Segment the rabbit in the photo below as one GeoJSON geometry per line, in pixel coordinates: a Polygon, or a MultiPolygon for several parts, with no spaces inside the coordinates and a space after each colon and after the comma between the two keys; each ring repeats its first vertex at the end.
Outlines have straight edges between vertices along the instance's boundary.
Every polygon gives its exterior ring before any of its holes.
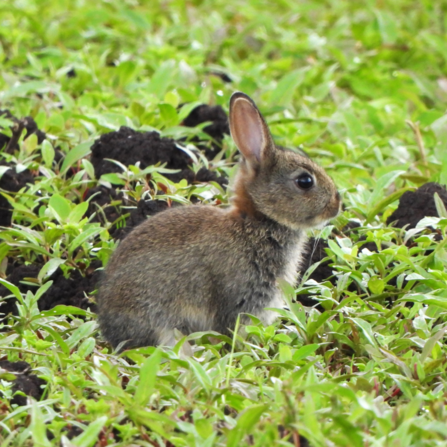
{"type": "Polygon", "coordinates": [[[165,210],[136,227],[118,246],[105,269],[97,297],[99,323],[103,336],[113,347],[132,348],[147,346],[174,346],[176,342],[175,330],[185,335],[199,331],[214,331],[230,335],[240,313],[243,324],[249,321],[247,314],[255,315],[266,324],[271,324],[276,314],[265,307],[282,307],[284,303],[278,283],[281,279],[294,283],[306,240],[306,230],[324,224],[340,212],[340,196],[332,180],[324,170],[307,157],[275,145],[267,125],[252,99],[243,93],[237,92],[231,96],[229,118],[231,135],[242,156],[234,184],[231,208],[224,209],[209,205],[192,205],[165,210]]]}

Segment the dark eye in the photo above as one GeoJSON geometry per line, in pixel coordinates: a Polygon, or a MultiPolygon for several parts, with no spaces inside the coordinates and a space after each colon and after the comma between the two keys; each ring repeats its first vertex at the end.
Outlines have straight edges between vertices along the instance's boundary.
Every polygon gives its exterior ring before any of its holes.
{"type": "Polygon", "coordinates": [[[313,177],[309,174],[308,173],[304,173],[297,177],[295,181],[298,186],[302,189],[309,189],[314,185],[314,181],[313,177]]]}

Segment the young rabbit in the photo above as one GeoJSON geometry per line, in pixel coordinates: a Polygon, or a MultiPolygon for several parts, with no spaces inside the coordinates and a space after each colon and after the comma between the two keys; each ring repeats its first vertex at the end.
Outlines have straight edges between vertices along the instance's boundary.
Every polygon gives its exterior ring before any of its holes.
{"type": "Polygon", "coordinates": [[[232,206],[226,209],[202,205],[180,207],[161,212],[140,225],[120,244],[107,265],[98,295],[99,323],[104,337],[115,347],[123,341],[126,348],[154,345],[175,345],[174,328],[186,335],[193,332],[212,330],[227,334],[231,333],[239,313],[254,314],[269,325],[276,315],[264,308],[283,306],[278,280],[282,278],[293,284],[306,239],[305,230],[320,225],[337,215],[340,207],[340,197],[333,182],[325,171],[305,156],[275,146],[265,121],[252,100],[245,94],[238,92],[232,95],[230,102],[230,124],[231,134],[242,156],[234,187],[232,206]]]}

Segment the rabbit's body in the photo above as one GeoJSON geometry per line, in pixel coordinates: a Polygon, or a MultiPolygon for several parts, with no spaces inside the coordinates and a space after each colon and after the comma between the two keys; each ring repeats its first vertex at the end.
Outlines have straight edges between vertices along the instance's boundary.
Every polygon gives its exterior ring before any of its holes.
{"type": "Polygon", "coordinates": [[[122,243],[107,267],[107,275],[101,286],[101,294],[107,297],[107,301],[99,300],[101,324],[104,336],[115,346],[124,340],[130,340],[127,346],[164,345],[174,345],[174,327],[185,334],[198,331],[214,330],[228,334],[228,329],[232,329],[239,313],[247,313],[256,315],[269,324],[274,314],[263,309],[267,307],[282,307],[282,302],[276,279],[282,278],[290,282],[294,281],[304,238],[300,230],[290,230],[267,218],[260,222],[252,217],[208,206],[198,205],[184,208],[177,208],[160,213],[138,227],[122,243]],[[132,264],[129,265],[128,253],[132,253],[132,264]],[[236,250],[238,257],[233,257],[236,250]]]}
{"type": "Polygon", "coordinates": [[[282,307],[282,301],[279,280],[294,282],[306,238],[305,229],[320,225],[336,215],[340,206],[340,197],[332,181],[321,168],[305,156],[275,146],[265,122],[254,104],[246,95],[235,93],[230,103],[230,125],[232,135],[243,157],[235,183],[232,207],[226,210],[211,206],[199,205],[173,209],[159,213],[135,229],[119,246],[109,261],[98,295],[99,322],[104,336],[114,347],[125,341],[125,348],[149,345],[174,345],[176,329],[183,333],[212,330],[229,334],[234,327],[239,314],[249,313],[257,316],[266,323],[270,323],[275,315],[265,307],[282,307]]]}

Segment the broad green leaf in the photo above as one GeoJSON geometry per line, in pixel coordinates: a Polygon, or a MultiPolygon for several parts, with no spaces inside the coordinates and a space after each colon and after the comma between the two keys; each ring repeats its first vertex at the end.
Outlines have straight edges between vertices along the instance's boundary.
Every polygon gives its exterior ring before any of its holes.
{"type": "Polygon", "coordinates": [[[103,231],[103,228],[99,227],[91,227],[86,229],[86,230],[82,232],[69,244],[68,248],[69,254],[73,253],[73,251],[91,238],[95,237],[96,236],[103,231]]]}
{"type": "MultiPolygon", "coordinates": [[[[41,311],[39,315],[42,317],[46,317],[62,315],[68,315],[66,316],[75,315],[79,315],[83,316],[92,315],[87,311],[74,306],[58,305],[51,309],[46,311],[41,311]]],[[[2,281],[0,278],[0,282],[2,281]]]]}
{"type": "Polygon", "coordinates": [[[349,443],[348,445],[354,447],[364,447],[364,443],[361,434],[360,435],[361,429],[358,427],[353,425],[348,419],[349,418],[339,416],[335,416],[334,419],[335,424],[340,426],[345,436],[349,443]]]}
{"type": "Polygon", "coordinates": [[[135,394],[134,399],[136,404],[140,407],[145,407],[149,401],[154,389],[156,381],[158,371],[160,367],[161,357],[161,350],[157,349],[144,363],[140,368],[139,381],[135,394]]]}
{"type": "Polygon", "coordinates": [[[439,217],[443,218],[447,218],[447,211],[444,203],[439,196],[437,192],[435,192],[434,195],[434,199],[437,212],[439,217]]]}
{"type": "Polygon", "coordinates": [[[350,318],[361,330],[370,344],[377,347],[377,343],[374,336],[372,329],[371,324],[364,320],[360,318],[350,318]]]}
{"type": "Polygon", "coordinates": [[[46,426],[44,418],[41,410],[34,400],[31,406],[31,421],[30,426],[31,430],[31,434],[33,441],[33,446],[38,447],[51,447],[52,443],[48,440],[46,432],[46,426]]]}
{"type": "Polygon", "coordinates": [[[431,353],[435,345],[442,339],[447,328],[447,327],[444,327],[444,328],[440,330],[434,335],[427,340],[422,351],[420,355],[420,362],[424,362],[431,353]]]}
{"type": "Polygon", "coordinates": [[[284,75],[278,83],[275,89],[271,92],[269,103],[270,107],[281,106],[287,106],[292,100],[295,91],[298,87],[304,80],[308,67],[303,67],[303,68],[295,70],[291,72],[284,75]]]}
{"type": "Polygon", "coordinates": [[[190,359],[189,364],[193,372],[195,377],[205,391],[209,392],[211,387],[212,387],[212,383],[208,374],[200,363],[193,359],[190,359]]]}
{"type": "Polygon", "coordinates": [[[109,182],[114,185],[125,185],[126,183],[126,181],[116,173],[107,173],[109,174],[105,174],[101,175],[101,180],[109,182]]]}
{"type": "Polygon", "coordinates": [[[101,431],[106,424],[108,417],[106,416],[102,416],[90,423],[83,433],[75,438],[70,442],[77,447],[91,447],[95,445],[98,441],[98,436],[101,431]]]}
{"type": "Polygon", "coordinates": [[[378,295],[382,293],[385,287],[385,284],[383,280],[379,278],[374,278],[373,276],[368,282],[368,287],[372,293],[378,295]]]}
{"type": "Polygon", "coordinates": [[[42,157],[46,167],[51,168],[55,156],[55,152],[53,147],[51,143],[47,140],[42,141],[41,149],[42,157]]]}
{"type": "Polygon", "coordinates": [[[194,424],[197,431],[202,438],[205,439],[209,438],[213,433],[213,427],[209,420],[204,418],[203,418],[196,420],[194,424]]]}
{"type": "Polygon", "coordinates": [[[72,224],[77,224],[82,218],[86,212],[88,208],[88,202],[82,202],[78,204],[77,204],[71,211],[68,217],[68,222],[72,224]]]}
{"type": "Polygon", "coordinates": [[[247,408],[241,413],[237,421],[236,425],[229,433],[227,439],[226,447],[237,447],[240,442],[245,435],[249,434],[261,417],[263,413],[267,410],[269,406],[265,404],[258,404],[247,408]]]}
{"type": "Polygon", "coordinates": [[[377,19],[382,40],[383,43],[388,44],[393,44],[397,41],[398,33],[396,22],[396,18],[394,17],[388,12],[384,10],[380,10],[376,9],[375,12],[377,19]]]}
{"type": "Polygon", "coordinates": [[[14,285],[2,278],[0,278],[0,284],[7,288],[17,299],[19,302],[23,304],[23,300],[22,295],[18,287],[14,285]]]}
{"type": "Polygon", "coordinates": [[[47,325],[42,325],[41,327],[45,329],[46,331],[50,333],[50,334],[59,346],[61,348],[62,352],[68,356],[70,353],[70,349],[58,332],[51,327],[47,325]]]}
{"type": "Polygon", "coordinates": [[[78,355],[84,358],[91,354],[95,348],[96,342],[94,338],[89,337],[84,340],[79,347],[77,351],[78,355]]]}
{"type": "Polygon", "coordinates": [[[160,103],[162,104],[159,104],[160,114],[163,121],[166,126],[172,125],[177,123],[178,119],[177,112],[175,108],[172,105],[164,103],[160,103]]]}
{"type": "Polygon", "coordinates": [[[80,159],[87,156],[90,152],[91,142],[85,142],[78,145],[69,151],[66,155],[61,168],[61,174],[63,174],[80,159]]]}
{"type": "Polygon", "coordinates": [[[36,148],[38,144],[37,134],[33,133],[26,138],[23,143],[21,149],[26,155],[29,155],[33,153],[36,148]]]}
{"type": "Polygon", "coordinates": [[[66,262],[66,260],[58,258],[52,258],[43,266],[39,272],[38,276],[38,280],[41,281],[46,278],[51,276],[57,269],[58,267],[66,262]]]}
{"type": "Polygon", "coordinates": [[[97,325],[96,321],[87,321],[79,326],[70,336],[66,341],[67,345],[72,349],[83,339],[89,336],[97,329],[97,325]]]}
{"type": "Polygon", "coordinates": [[[381,196],[383,196],[383,192],[400,176],[406,173],[406,171],[396,170],[388,173],[384,175],[378,179],[376,185],[372,194],[369,201],[370,205],[375,205],[378,201],[381,196]]]}
{"type": "Polygon", "coordinates": [[[297,362],[302,359],[306,358],[311,355],[319,348],[319,344],[311,344],[303,346],[296,350],[292,357],[293,362],[297,362]]]}
{"type": "Polygon", "coordinates": [[[48,205],[56,216],[60,223],[66,222],[71,211],[72,207],[70,202],[59,194],[54,194],[50,199],[48,205]]]}
{"type": "Polygon", "coordinates": [[[149,91],[154,94],[159,98],[163,98],[165,94],[168,87],[171,83],[176,70],[175,61],[173,60],[168,60],[163,62],[162,62],[156,71],[152,76],[149,87],[149,91]]]}

